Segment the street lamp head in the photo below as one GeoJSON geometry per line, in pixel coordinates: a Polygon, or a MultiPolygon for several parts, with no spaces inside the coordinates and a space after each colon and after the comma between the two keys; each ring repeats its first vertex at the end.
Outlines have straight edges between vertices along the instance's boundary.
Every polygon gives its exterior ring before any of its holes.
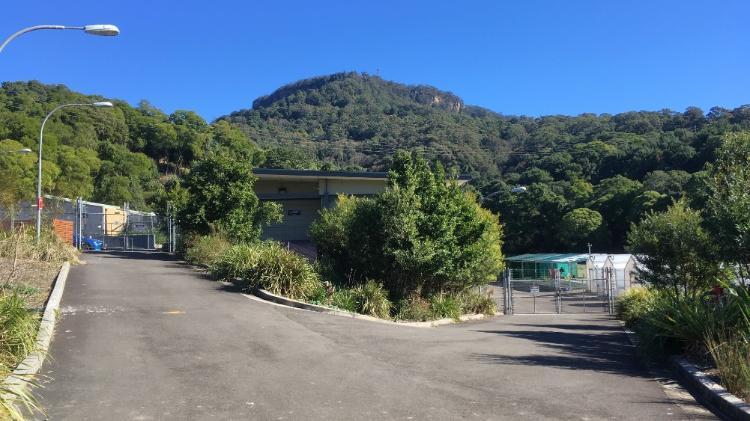
{"type": "Polygon", "coordinates": [[[18,149],[17,153],[24,154],[28,154],[32,152],[32,150],[28,148],[23,148],[19,150],[18,149]]]}
{"type": "Polygon", "coordinates": [[[107,36],[114,36],[119,35],[120,31],[118,27],[114,25],[108,24],[98,24],[94,25],[87,25],[83,28],[85,32],[92,35],[107,36]]]}
{"type": "Polygon", "coordinates": [[[97,107],[107,108],[111,108],[114,106],[112,102],[106,101],[103,101],[99,102],[95,102],[91,104],[92,106],[97,107]]]}

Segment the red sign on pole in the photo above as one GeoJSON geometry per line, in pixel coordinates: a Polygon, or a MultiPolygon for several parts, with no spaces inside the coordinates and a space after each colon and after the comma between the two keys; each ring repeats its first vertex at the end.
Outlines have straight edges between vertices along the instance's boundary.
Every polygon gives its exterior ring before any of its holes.
{"type": "Polygon", "coordinates": [[[38,205],[37,203],[38,209],[42,209],[43,207],[43,199],[42,197],[38,197],[38,205]]]}

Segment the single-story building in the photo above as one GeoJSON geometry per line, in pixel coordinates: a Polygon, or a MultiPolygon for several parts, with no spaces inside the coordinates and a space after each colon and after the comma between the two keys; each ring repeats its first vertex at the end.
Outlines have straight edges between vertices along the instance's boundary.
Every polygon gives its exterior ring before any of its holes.
{"type": "MultiPolygon", "coordinates": [[[[337,194],[360,196],[368,196],[375,195],[385,190],[387,182],[387,172],[331,171],[256,168],[252,171],[256,177],[255,191],[260,201],[273,201],[281,204],[283,215],[282,222],[263,227],[262,238],[283,241],[309,241],[309,227],[319,215],[321,210],[335,205],[337,194]]],[[[470,180],[469,176],[458,176],[458,182],[461,186],[470,180]]]]}
{"type": "Polygon", "coordinates": [[[558,253],[531,253],[506,258],[507,265],[510,270],[513,279],[552,279],[556,273],[551,270],[557,271],[562,279],[586,280],[591,291],[603,290],[606,286],[605,273],[607,269],[611,269],[614,277],[614,292],[616,296],[629,289],[636,280],[636,258],[631,254],[616,254],[594,253],[590,254],[558,253]]]}
{"type": "Polygon", "coordinates": [[[553,269],[559,272],[561,278],[580,279],[586,279],[586,264],[589,254],[567,253],[530,253],[521,255],[506,257],[507,267],[510,269],[512,278],[517,279],[549,279],[555,277],[551,271],[553,269]]]}

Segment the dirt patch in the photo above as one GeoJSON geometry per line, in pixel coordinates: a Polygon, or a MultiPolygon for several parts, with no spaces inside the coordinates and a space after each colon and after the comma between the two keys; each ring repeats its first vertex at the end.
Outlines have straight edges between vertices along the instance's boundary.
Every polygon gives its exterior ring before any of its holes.
{"type": "Polygon", "coordinates": [[[29,307],[43,307],[48,297],[53,284],[60,267],[60,263],[25,260],[17,261],[14,268],[12,260],[5,258],[0,258],[0,285],[7,290],[12,288],[29,294],[27,300],[29,307]]]}

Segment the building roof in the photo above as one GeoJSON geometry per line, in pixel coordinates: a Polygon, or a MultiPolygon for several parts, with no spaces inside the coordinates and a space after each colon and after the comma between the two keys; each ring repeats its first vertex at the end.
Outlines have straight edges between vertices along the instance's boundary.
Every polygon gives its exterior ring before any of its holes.
{"type": "Polygon", "coordinates": [[[508,257],[504,260],[514,262],[525,262],[548,263],[565,263],[586,261],[588,258],[588,254],[566,253],[531,253],[508,257]]]}
{"type": "MultiPolygon", "coordinates": [[[[387,180],[388,172],[349,171],[322,171],[318,170],[286,169],[254,168],[252,173],[260,179],[311,179],[360,179],[387,180]]],[[[459,184],[464,184],[472,178],[467,175],[459,175],[458,180],[459,184]]]]}

